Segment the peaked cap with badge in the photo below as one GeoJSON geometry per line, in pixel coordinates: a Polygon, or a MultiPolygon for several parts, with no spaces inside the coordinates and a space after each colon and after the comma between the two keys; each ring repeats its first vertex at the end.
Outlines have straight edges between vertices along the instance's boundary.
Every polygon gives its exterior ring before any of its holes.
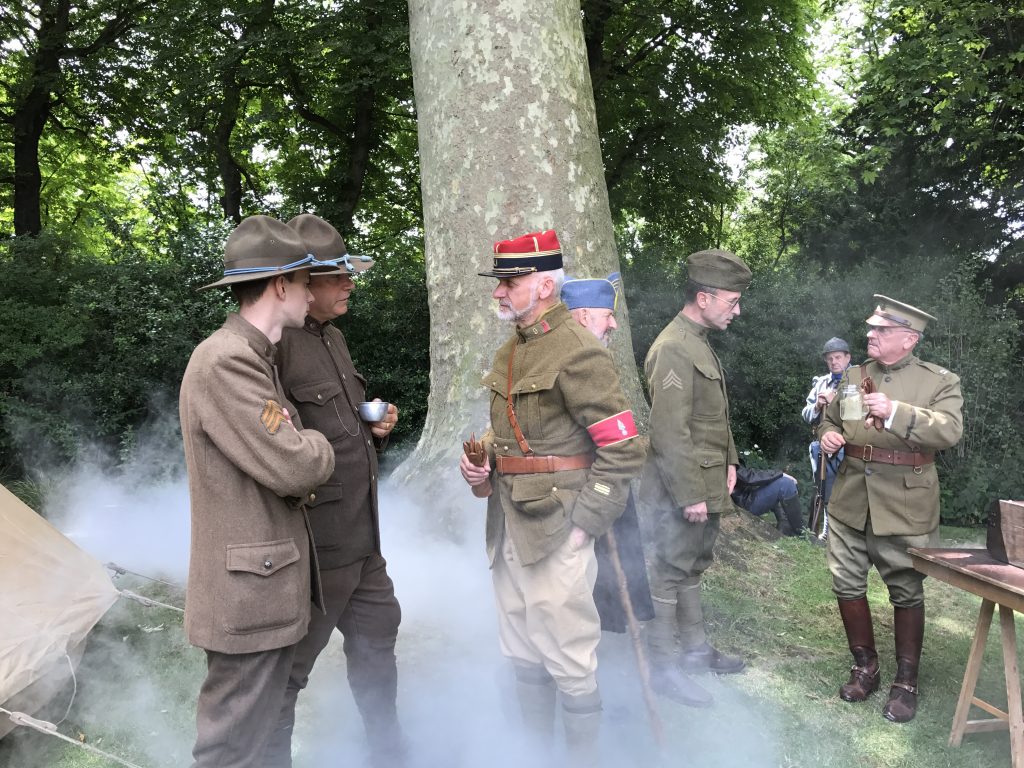
{"type": "Polygon", "coordinates": [[[562,286],[561,298],[570,310],[582,308],[602,308],[614,311],[617,307],[621,277],[619,272],[613,272],[606,278],[583,279],[577,278],[567,279],[562,286]]]}
{"type": "Polygon", "coordinates": [[[688,276],[690,280],[702,285],[723,290],[742,292],[747,289],[751,281],[752,274],[745,262],[733,253],[719,249],[709,249],[692,253],[687,260],[688,276]]]}
{"type": "Polygon", "coordinates": [[[937,318],[930,314],[908,304],[890,298],[880,294],[874,294],[877,305],[872,315],[865,320],[867,324],[876,327],[901,327],[920,333],[924,332],[929,322],[937,322],[937,318]]]}
{"type": "Polygon", "coordinates": [[[557,270],[563,268],[562,250],[554,229],[541,232],[531,233],[514,239],[495,242],[493,248],[493,265],[490,271],[478,272],[480,276],[500,278],[509,278],[539,272],[557,270]]]}
{"type": "Polygon", "coordinates": [[[308,251],[317,261],[330,263],[336,266],[315,269],[313,274],[320,275],[346,274],[353,275],[363,272],[373,266],[374,261],[370,256],[350,254],[340,234],[331,224],[318,216],[306,213],[298,215],[287,222],[287,226],[296,231],[304,243],[308,251]]]}

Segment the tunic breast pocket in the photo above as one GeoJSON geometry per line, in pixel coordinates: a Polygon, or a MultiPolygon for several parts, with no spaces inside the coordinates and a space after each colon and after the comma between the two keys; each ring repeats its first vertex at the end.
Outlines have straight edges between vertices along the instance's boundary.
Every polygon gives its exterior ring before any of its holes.
{"type": "Polygon", "coordinates": [[[558,437],[559,426],[565,422],[564,416],[565,408],[561,398],[555,391],[555,384],[559,374],[558,370],[536,372],[525,376],[512,384],[512,401],[520,426],[528,440],[558,437]]]}
{"type": "Polygon", "coordinates": [[[309,598],[309,569],[301,564],[300,551],[292,538],[274,541],[228,546],[226,552],[226,568],[229,574],[229,591],[236,599],[224,602],[225,610],[221,618],[225,631],[231,634],[246,634],[286,627],[298,621],[301,607],[309,598]]]}
{"type": "Polygon", "coordinates": [[[722,379],[721,374],[717,368],[711,361],[699,360],[694,363],[695,372],[693,386],[692,413],[694,418],[701,419],[723,419],[725,415],[725,405],[722,390],[722,379]]]}
{"type": "Polygon", "coordinates": [[[293,387],[289,393],[299,411],[303,427],[313,429],[322,433],[332,442],[344,438],[358,435],[360,430],[358,416],[355,411],[350,411],[351,407],[344,396],[341,383],[336,381],[324,380],[293,387]]]}

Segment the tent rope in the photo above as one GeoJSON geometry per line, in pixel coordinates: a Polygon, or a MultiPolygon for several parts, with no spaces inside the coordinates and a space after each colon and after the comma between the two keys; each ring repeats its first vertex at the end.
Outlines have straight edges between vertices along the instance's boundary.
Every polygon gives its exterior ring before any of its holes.
{"type": "Polygon", "coordinates": [[[163,584],[172,588],[181,589],[180,585],[167,581],[129,570],[113,562],[107,562],[104,567],[112,571],[115,576],[121,576],[126,574],[130,574],[151,581],[163,584]]]}
{"type": "Polygon", "coordinates": [[[57,726],[52,723],[34,718],[22,712],[13,712],[0,706],[0,712],[6,715],[16,725],[28,727],[46,735],[54,736],[68,743],[117,763],[128,768],[141,768],[143,767],[86,743],[79,741],[57,731],[57,726]]]}
{"type": "Polygon", "coordinates": [[[176,606],[161,602],[141,595],[130,590],[118,589],[119,595],[126,598],[137,602],[147,607],[159,607],[184,614],[184,610],[176,606]]]}
{"type": "Polygon", "coordinates": [[[66,720],[70,713],[77,694],[77,680],[74,665],[69,655],[66,652],[64,656],[68,664],[73,687],[71,695],[65,713],[57,723],[58,726],[66,720]]]}

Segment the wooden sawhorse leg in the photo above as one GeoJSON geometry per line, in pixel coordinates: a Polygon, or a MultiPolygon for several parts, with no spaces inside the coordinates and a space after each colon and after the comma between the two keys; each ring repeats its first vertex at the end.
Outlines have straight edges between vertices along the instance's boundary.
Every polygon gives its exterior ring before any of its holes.
{"type": "Polygon", "coordinates": [[[1008,713],[974,696],[995,606],[993,601],[983,599],[977,622],[949,740],[950,746],[960,746],[964,733],[1010,730],[1012,768],[1024,768],[1024,716],[1022,712],[1021,689],[1017,656],[1016,634],[1012,609],[1003,605],[999,606],[1002,647],[1008,703],[1008,713]],[[969,712],[972,705],[976,706],[995,717],[968,721],[969,712]]]}

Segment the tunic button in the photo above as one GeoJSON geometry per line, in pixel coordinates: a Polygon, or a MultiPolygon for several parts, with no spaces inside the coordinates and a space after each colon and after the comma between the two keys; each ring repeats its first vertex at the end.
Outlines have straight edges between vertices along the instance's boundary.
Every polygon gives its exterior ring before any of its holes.
{"type": "Polygon", "coordinates": [[[887,375],[884,379],[885,382],[890,382],[892,379],[892,377],[887,375]]]}
{"type": "Polygon", "coordinates": [[[371,445],[371,440],[368,440],[366,441],[367,445],[371,445]]]}
{"type": "Polygon", "coordinates": [[[320,400],[322,400],[322,396],[319,392],[317,395],[317,399],[320,400]]]}
{"type": "Polygon", "coordinates": [[[556,492],[558,489],[557,487],[553,486],[552,488],[552,492],[556,492]]]}
{"type": "Polygon", "coordinates": [[[274,566],[271,560],[267,559],[263,564],[264,569],[270,569],[274,566]]]}
{"type": "Polygon", "coordinates": [[[376,477],[375,475],[371,475],[371,479],[374,483],[376,481],[376,477]]]}
{"type": "Polygon", "coordinates": [[[502,450],[507,451],[508,451],[508,446],[504,446],[503,445],[502,450]]]}
{"type": "Polygon", "coordinates": [[[870,468],[865,468],[864,473],[864,474],[868,476],[872,474],[872,469],[870,468]]]}
{"type": "Polygon", "coordinates": [[[531,384],[531,388],[534,389],[536,389],[536,384],[531,384]]]}
{"type": "Polygon", "coordinates": [[[346,380],[346,377],[343,373],[342,375],[342,379],[345,380],[346,380]]]}
{"type": "Polygon", "coordinates": [[[309,496],[309,501],[311,502],[315,502],[316,500],[316,494],[314,493],[310,493],[309,496]]]}

